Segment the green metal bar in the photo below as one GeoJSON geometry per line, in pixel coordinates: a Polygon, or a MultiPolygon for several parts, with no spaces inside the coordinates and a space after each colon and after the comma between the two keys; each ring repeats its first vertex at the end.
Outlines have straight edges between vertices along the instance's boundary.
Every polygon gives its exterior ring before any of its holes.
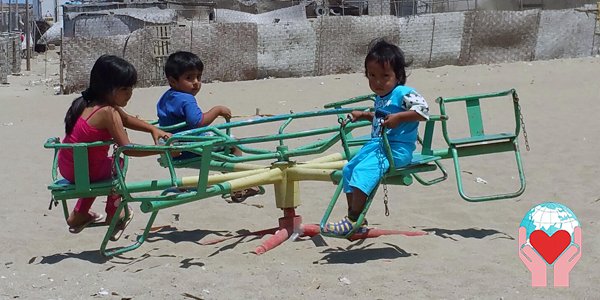
{"type": "Polygon", "coordinates": [[[319,148],[326,144],[327,142],[327,140],[319,140],[319,141],[307,144],[308,145],[301,146],[296,148],[296,150],[307,150],[312,149],[319,148]]]}
{"type": "Polygon", "coordinates": [[[186,122],[182,122],[177,124],[166,126],[160,126],[158,125],[158,121],[153,121],[155,122],[151,122],[150,124],[155,126],[160,129],[167,132],[173,132],[176,130],[181,129],[186,127],[186,122]]]}
{"type": "Polygon", "coordinates": [[[230,156],[218,153],[212,153],[212,157],[220,161],[232,163],[240,163],[247,162],[264,160],[273,159],[280,159],[281,157],[279,153],[257,154],[241,156],[230,156]]]}
{"type": "Polygon", "coordinates": [[[442,98],[445,103],[448,103],[462,101],[474,99],[479,99],[494,98],[508,95],[514,92],[514,88],[509,90],[502,91],[500,92],[492,93],[478,94],[465,96],[455,97],[443,98],[441,97],[435,100],[438,104],[442,98]]]}
{"type": "Polygon", "coordinates": [[[75,183],[76,183],[75,187],[78,192],[85,192],[90,190],[89,168],[88,163],[88,153],[87,148],[83,145],[78,144],[72,148],[73,154],[75,183]]]}
{"type": "Polygon", "coordinates": [[[61,200],[62,203],[63,213],[65,217],[65,220],[67,220],[69,216],[70,212],[68,208],[67,201],[65,200],[61,200]]]}
{"type": "Polygon", "coordinates": [[[484,135],[483,121],[482,118],[479,99],[470,99],[465,101],[471,137],[484,135]]]}
{"type": "Polygon", "coordinates": [[[125,219],[129,218],[130,213],[128,209],[124,209],[127,205],[127,201],[121,201],[120,205],[116,208],[115,214],[111,221],[100,247],[101,254],[108,257],[136,249],[142,244],[135,243],[126,247],[119,248],[115,250],[111,251],[106,251],[106,247],[118,223],[122,219],[116,216],[120,216],[122,210],[126,211],[125,212],[125,219]]]}
{"type": "MultiPolygon", "coordinates": [[[[122,191],[118,180],[115,180],[113,185],[100,188],[95,188],[90,191],[82,192],[78,192],[74,189],[61,191],[52,191],[53,197],[57,200],[62,200],[80,198],[96,197],[109,195],[114,187],[116,193],[121,193],[122,191]]],[[[163,180],[158,180],[135,182],[131,182],[127,184],[127,188],[128,192],[133,193],[162,190],[173,186],[170,179],[165,179],[163,180]]]]}
{"type": "MultiPolygon", "coordinates": [[[[506,141],[504,142],[500,142],[485,144],[478,144],[456,147],[454,148],[460,149],[460,154],[459,152],[458,157],[463,157],[474,156],[504,152],[515,151],[512,141],[506,141]]],[[[452,158],[452,155],[450,151],[451,147],[447,149],[437,149],[433,150],[433,155],[442,157],[444,159],[452,158]]]]}
{"type": "Polygon", "coordinates": [[[394,170],[396,169],[395,164],[393,157],[393,156],[387,135],[387,134],[384,128],[382,131],[382,137],[384,154],[389,163],[389,170],[394,170]]]}
{"type": "Polygon", "coordinates": [[[332,181],[333,182],[341,183],[341,181],[343,177],[343,171],[341,170],[337,170],[330,174],[332,181]]]}
{"type": "MultiPolygon", "coordinates": [[[[329,127],[309,130],[291,133],[283,133],[275,135],[245,138],[241,138],[237,140],[222,141],[214,145],[216,146],[232,146],[240,144],[259,143],[273,141],[278,141],[288,139],[293,139],[329,133],[336,132],[340,129],[337,126],[333,127],[329,127]]],[[[236,162],[244,162],[271,159],[281,159],[283,154],[276,152],[272,152],[267,154],[250,155],[240,156],[228,156],[217,153],[212,153],[213,157],[223,161],[235,163],[236,162]]],[[[298,151],[294,152],[287,150],[283,153],[289,156],[289,153],[306,153],[313,154],[319,152],[309,151],[298,151]]],[[[193,140],[193,137],[187,137],[187,139],[193,140]]],[[[298,154],[294,154],[291,156],[295,156],[298,154]]],[[[325,148],[321,151],[327,150],[325,148]]],[[[199,152],[191,150],[193,152],[199,152]]]]}
{"type": "Polygon", "coordinates": [[[211,160],[210,165],[211,170],[229,172],[231,172],[235,170],[235,163],[233,163],[218,161],[211,160]]]}
{"type": "Polygon", "coordinates": [[[341,182],[340,182],[337,187],[331,200],[320,223],[321,233],[322,234],[324,234],[323,230],[328,222],[329,219],[332,211],[335,206],[343,188],[343,186],[341,182]]]}
{"type": "MultiPolygon", "coordinates": [[[[198,176],[199,176],[199,179],[197,185],[197,190],[201,192],[205,191],[207,189],[208,183],[209,168],[205,167],[204,168],[200,168],[198,176]]],[[[208,145],[202,147],[201,164],[201,165],[206,166],[210,165],[211,157],[211,153],[213,148],[212,144],[208,144],[208,145]]]]}
{"type": "Polygon", "coordinates": [[[502,194],[473,197],[466,194],[464,190],[462,176],[459,161],[458,159],[459,155],[459,150],[453,147],[450,150],[453,158],[457,183],[459,194],[464,200],[471,202],[480,202],[496,200],[504,199],[513,198],[520,196],[524,191],[526,186],[525,182],[525,178],[517,142],[515,140],[513,144],[517,165],[519,175],[520,185],[519,189],[515,192],[502,194]]]}
{"type": "MultiPolygon", "coordinates": [[[[324,231],[325,226],[333,209],[342,190],[342,184],[340,183],[337,188],[332,199],[329,204],[325,214],[320,223],[321,234],[325,236],[339,238],[344,238],[348,239],[361,227],[356,226],[349,232],[343,236],[339,236],[329,232],[324,231]]],[[[379,186],[379,182],[375,187],[373,191],[368,197],[366,201],[365,206],[363,210],[360,214],[356,222],[358,224],[363,224],[366,215],[372,203],[372,201],[376,193],[379,186]]]]}
{"type": "Polygon", "coordinates": [[[237,146],[243,153],[256,154],[267,154],[271,152],[269,150],[254,148],[248,147],[244,145],[237,145],[237,146]]]}
{"type": "MultiPolygon", "coordinates": [[[[281,135],[282,135],[284,130],[293,120],[292,116],[291,118],[290,116],[280,127],[278,132],[280,136],[281,135]]],[[[283,146],[283,139],[279,139],[279,142],[280,146],[283,146]]]]}
{"type": "Polygon", "coordinates": [[[183,135],[187,136],[194,135],[213,129],[223,129],[230,128],[241,127],[266,123],[288,120],[289,118],[296,119],[300,119],[312,117],[342,114],[349,113],[357,109],[355,108],[340,108],[338,109],[329,109],[297,113],[286,114],[264,117],[256,119],[244,120],[233,122],[217,124],[213,126],[209,126],[190,130],[178,133],[175,135],[183,135]]]}
{"type": "Polygon", "coordinates": [[[355,97],[345,100],[336,102],[328,103],[324,105],[324,108],[341,108],[341,107],[346,105],[353,104],[366,101],[369,100],[374,101],[375,97],[375,94],[370,94],[368,95],[364,95],[355,97]]]}
{"type": "Polygon", "coordinates": [[[107,257],[110,257],[134,250],[140,247],[146,240],[150,230],[157,215],[158,211],[152,213],[148,221],[143,234],[138,236],[136,241],[137,242],[129,246],[124,247],[116,248],[106,251],[106,245],[102,246],[101,244],[101,254],[107,257]]]}
{"type": "Polygon", "coordinates": [[[71,148],[75,146],[80,145],[88,147],[93,147],[110,145],[114,143],[111,141],[102,141],[87,143],[61,143],[59,142],[59,138],[55,137],[53,138],[49,138],[44,145],[44,148],[49,149],[56,149],[71,148]]]}
{"type": "Polygon", "coordinates": [[[415,173],[412,174],[415,179],[421,184],[425,186],[429,186],[446,180],[448,178],[448,174],[447,172],[441,163],[438,160],[434,161],[434,162],[438,169],[442,172],[442,176],[435,178],[431,180],[426,180],[424,179],[419,175],[415,173]]]}
{"type": "Polygon", "coordinates": [[[52,137],[54,138],[49,138],[44,145],[44,148],[47,148],[54,149],[54,152],[52,165],[51,172],[52,180],[53,182],[57,180],[58,176],[57,172],[58,168],[57,164],[58,162],[58,153],[59,149],[54,147],[54,143],[55,144],[61,143],[58,137],[52,137]]]}
{"type": "MultiPolygon", "coordinates": [[[[350,130],[346,130],[346,125],[348,125],[343,123],[343,118],[341,123],[340,121],[340,130],[339,135],[341,140],[344,153],[346,157],[350,157],[351,156],[350,149],[348,145],[348,136],[350,132],[350,130]]],[[[338,119],[339,122],[341,118],[338,119]]]]}
{"type": "MultiPolygon", "coordinates": [[[[446,115],[446,111],[445,104],[448,103],[463,101],[467,102],[472,101],[478,101],[471,103],[478,103],[482,99],[493,98],[511,95],[513,99],[513,103],[515,112],[515,125],[516,123],[515,135],[518,135],[520,126],[519,123],[518,97],[514,89],[510,89],[502,92],[484,94],[472,95],[459,97],[447,98],[440,97],[435,100],[440,106],[440,115],[446,115]]],[[[476,108],[476,104],[467,105],[468,114],[469,120],[469,124],[471,132],[471,136],[483,135],[483,121],[476,121],[481,119],[481,115],[480,108],[476,108]],[[479,134],[477,123],[481,124],[481,134],[479,134]]],[[[442,121],[442,131],[444,139],[449,147],[453,144],[448,132],[447,123],[448,122],[442,121]]]]}
{"type": "Polygon", "coordinates": [[[143,203],[144,211],[156,211],[167,208],[175,206],[204,199],[215,196],[220,195],[231,192],[231,188],[228,182],[216,184],[210,187],[204,192],[197,192],[183,193],[174,195],[172,199],[166,200],[160,200],[146,201],[143,203]]]}

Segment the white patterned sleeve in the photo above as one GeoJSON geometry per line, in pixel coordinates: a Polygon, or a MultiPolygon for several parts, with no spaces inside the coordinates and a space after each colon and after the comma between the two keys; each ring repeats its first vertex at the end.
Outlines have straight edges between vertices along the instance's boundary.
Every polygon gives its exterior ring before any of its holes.
{"type": "Polygon", "coordinates": [[[415,91],[411,91],[410,93],[406,94],[403,98],[403,102],[402,104],[406,110],[416,111],[417,113],[427,120],[429,120],[429,107],[425,99],[415,91]]]}

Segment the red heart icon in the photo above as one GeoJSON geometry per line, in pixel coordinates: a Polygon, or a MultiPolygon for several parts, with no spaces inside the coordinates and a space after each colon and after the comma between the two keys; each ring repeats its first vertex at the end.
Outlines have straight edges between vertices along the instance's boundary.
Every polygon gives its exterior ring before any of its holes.
{"type": "Polygon", "coordinates": [[[559,230],[555,232],[552,236],[548,236],[544,231],[540,230],[536,230],[531,233],[530,238],[530,243],[535,250],[550,264],[552,264],[564,250],[568,247],[571,242],[571,236],[567,231],[563,230],[559,230]]]}

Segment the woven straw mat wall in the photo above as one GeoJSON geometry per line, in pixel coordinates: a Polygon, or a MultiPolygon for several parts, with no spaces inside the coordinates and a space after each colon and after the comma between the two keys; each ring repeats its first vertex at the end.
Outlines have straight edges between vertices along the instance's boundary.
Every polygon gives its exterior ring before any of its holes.
{"type": "Polygon", "coordinates": [[[482,64],[521,61],[529,61],[534,58],[535,46],[537,38],[540,10],[528,10],[526,11],[479,11],[473,12],[474,15],[470,23],[465,22],[465,26],[470,37],[464,37],[470,39],[470,45],[468,49],[463,48],[462,51],[468,52],[460,55],[470,64],[482,64]]]}
{"type": "Polygon", "coordinates": [[[385,38],[390,42],[398,44],[400,35],[399,19],[392,16],[379,16],[375,17],[363,16],[359,17],[349,16],[344,16],[340,17],[321,17],[312,23],[315,29],[317,40],[317,60],[316,75],[336,74],[341,73],[364,72],[364,59],[371,41],[376,38],[385,38]]]}
{"type": "Polygon", "coordinates": [[[555,11],[542,11],[540,19],[538,35],[535,50],[535,60],[543,60],[563,58],[591,56],[593,47],[595,23],[595,15],[582,13],[572,10],[559,10],[555,11]]]}
{"type": "Polygon", "coordinates": [[[234,24],[222,23],[212,23],[208,24],[201,24],[192,26],[192,33],[191,52],[195,53],[200,56],[204,63],[203,81],[212,81],[216,80],[223,81],[249,80],[257,78],[258,63],[257,62],[257,25],[253,23],[238,23],[234,24]]]}
{"type": "Polygon", "coordinates": [[[263,78],[271,76],[276,77],[288,77],[311,76],[315,74],[317,43],[316,33],[313,27],[307,22],[296,22],[296,23],[258,24],[258,48],[257,50],[258,78],[263,78]]]}
{"type": "Polygon", "coordinates": [[[122,56],[123,48],[127,35],[118,35],[120,36],[90,38],[84,37],[66,38],[63,42],[62,51],[65,77],[64,80],[64,93],[70,93],[80,91],[86,88],[89,80],[89,74],[93,65],[99,56],[103,54],[109,54],[122,56]]]}
{"type": "Polygon", "coordinates": [[[465,15],[461,12],[457,12],[455,13],[448,13],[436,14],[434,18],[434,26],[433,39],[431,47],[431,52],[428,67],[436,67],[446,65],[457,65],[460,55],[465,15]]]}

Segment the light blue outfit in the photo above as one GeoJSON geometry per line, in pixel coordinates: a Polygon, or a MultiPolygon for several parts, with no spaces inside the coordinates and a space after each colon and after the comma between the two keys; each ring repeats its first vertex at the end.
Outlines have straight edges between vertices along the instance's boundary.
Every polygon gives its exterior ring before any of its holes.
{"type": "MultiPolygon", "coordinates": [[[[343,189],[345,193],[351,193],[353,188],[357,188],[367,195],[371,193],[389,168],[389,163],[384,153],[381,134],[381,125],[383,118],[373,117],[371,138],[346,165],[343,169],[343,189]]],[[[407,111],[414,111],[427,120],[429,119],[429,108],[426,100],[410,87],[399,85],[388,94],[382,97],[376,96],[374,110],[383,109],[391,113],[395,113],[407,111]]],[[[408,166],[412,159],[412,154],[415,149],[418,131],[418,121],[400,123],[396,128],[385,128],[396,167],[408,166]]]]}

